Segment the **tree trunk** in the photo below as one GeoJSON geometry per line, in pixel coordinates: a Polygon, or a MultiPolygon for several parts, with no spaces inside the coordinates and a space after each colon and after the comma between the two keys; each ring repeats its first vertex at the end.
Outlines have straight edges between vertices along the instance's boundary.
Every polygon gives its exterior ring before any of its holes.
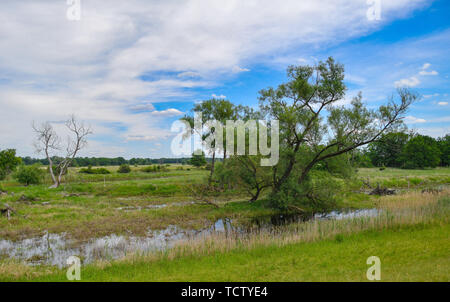
{"type": "Polygon", "coordinates": [[[211,168],[210,177],[210,182],[211,180],[214,172],[215,162],[215,151],[213,151],[212,160],[211,168]]]}
{"type": "Polygon", "coordinates": [[[53,162],[48,155],[47,158],[49,162],[49,171],[51,175],[52,180],[54,184],[48,188],[57,188],[59,185],[59,183],[55,176],[53,169],[53,162]]]}
{"type": "Polygon", "coordinates": [[[262,189],[259,187],[255,190],[257,190],[255,194],[252,197],[250,201],[250,202],[254,202],[258,200],[260,193],[262,189]]]}

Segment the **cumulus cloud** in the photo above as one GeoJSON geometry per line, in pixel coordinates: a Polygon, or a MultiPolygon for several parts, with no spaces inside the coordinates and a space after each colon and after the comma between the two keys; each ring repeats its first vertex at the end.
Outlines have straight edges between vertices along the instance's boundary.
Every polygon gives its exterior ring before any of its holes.
{"type": "Polygon", "coordinates": [[[152,116],[163,117],[173,117],[183,115],[184,113],[178,110],[173,108],[169,108],[169,109],[161,111],[154,111],[150,113],[152,116]]]}
{"type": "Polygon", "coordinates": [[[408,124],[409,124],[426,123],[427,121],[425,119],[419,118],[412,116],[408,116],[404,118],[404,122],[408,124]]]}
{"type": "Polygon", "coordinates": [[[403,79],[400,80],[395,82],[395,86],[398,87],[414,87],[420,84],[421,83],[419,79],[417,77],[413,76],[412,77],[403,79]]]}
{"type": "Polygon", "coordinates": [[[154,112],[151,104],[141,103],[146,99],[165,101],[191,96],[189,90],[196,87],[207,88],[217,87],[225,77],[248,71],[253,61],[276,60],[283,50],[338,42],[366,34],[389,22],[425,5],[425,0],[397,0],[383,3],[383,22],[371,22],[366,19],[367,4],[360,0],[345,1],[285,0],[282,5],[271,0],[249,1],[188,0],[184,1],[150,1],[146,0],[114,1],[95,0],[83,1],[81,21],[69,21],[66,17],[67,5],[65,1],[32,0],[2,2],[0,36],[0,67],[2,74],[0,85],[0,147],[16,147],[23,154],[32,154],[27,142],[31,143],[32,133],[26,126],[33,120],[59,120],[74,112],[81,119],[92,123],[97,135],[116,136],[133,140],[146,140],[166,137],[166,125],[149,117],[173,117],[183,113],[175,108],[154,112]]]}
{"type": "Polygon", "coordinates": [[[438,102],[438,105],[441,106],[447,106],[448,104],[448,102],[438,102]]]}
{"type": "Polygon", "coordinates": [[[212,94],[212,97],[216,99],[226,99],[226,96],[222,94],[223,95],[220,95],[212,94]]]}
{"type": "Polygon", "coordinates": [[[432,75],[430,76],[438,75],[438,72],[434,70],[428,71],[428,69],[431,65],[430,63],[426,63],[422,66],[422,70],[419,73],[419,75],[425,76],[429,76],[432,75]]]}

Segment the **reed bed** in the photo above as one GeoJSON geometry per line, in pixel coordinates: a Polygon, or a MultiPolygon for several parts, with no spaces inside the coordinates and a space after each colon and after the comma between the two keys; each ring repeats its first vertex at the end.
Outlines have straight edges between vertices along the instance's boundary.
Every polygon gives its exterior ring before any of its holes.
{"type": "MultiPolygon", "coordinates": [[[[315,219],[310,221],[291,224],[286,226],[269,229],[250,230],[246,232],[236,231],[225,233],[218,232],[178,242],[173,248],[167,250],[145,255],[130,255],[118,262],[129,262],[156,261],[165,259],[172,260],[183,257],[199,257],[234,251],[243,251],[255,248],[272,246],[279,247],[296,243],[306,243],[329,239],[342,240],[343,236],[349,235],[366,231],[378,231],[413,226],[435,224],[448,224],[450,216],[450,196],[449,191],[444,191],[438,194],[423,194],[415,192],[401,195],[380,198],[378,205],[379,215],[372,217],[360,217],[338,220],[321,220],[315,219]]],[[[107,262],[98,262],[96,266],[103,267],[108,266],[107,262]]]]}

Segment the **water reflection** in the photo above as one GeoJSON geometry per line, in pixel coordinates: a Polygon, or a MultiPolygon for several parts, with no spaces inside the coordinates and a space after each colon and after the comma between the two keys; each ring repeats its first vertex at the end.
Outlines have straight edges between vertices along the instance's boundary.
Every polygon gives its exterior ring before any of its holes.
{"type": "Polygon", "coordinates": [[[62,267],[66,266],[66,259],[71,256],[79,256],[83,264],[91,263],[97,260],[109,260],[121,258],[131,253],[144,254],[157,250],[162,250],[172,247],[177,241],[204,236],[216,232],[228,234],[245,233],[261,230],[269,230],[276,227],[313,219],[342,219],[377,216],[379,212],[376,208],[343,212],[334,211],[329,213],[312,215],[278,215],[258,217],[253,219],[247,224],[235,224],[232,219],[227,218],[219,219],[209,227],[199,230],[187,230],[172,226],[162,230],[149,230],[145,237],[111,235],[99,238],[91,239],[85,242],[79,242],[69,238],[66,234],[52,234],[46,233],[42,236],[13,242],[8,240],[0,240],[0,258],[14,258],[23,260],[30,264],[46,264],[62,267]]]}

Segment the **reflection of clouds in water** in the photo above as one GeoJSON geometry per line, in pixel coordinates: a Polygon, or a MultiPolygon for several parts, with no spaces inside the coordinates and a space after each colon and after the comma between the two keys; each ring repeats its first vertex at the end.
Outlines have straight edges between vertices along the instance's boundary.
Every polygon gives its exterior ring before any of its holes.
{"type": "Polygon", "coordinates": [[[337,219],[335,220],[349,219],[361,217],[374,217],[378,215],[379,215],[380,211],[377,209],[362,209],[360,210],[356,210],[347,212],[343,212],[333,211],[329,213],[323,214],[317,214],[313,217],[316,219],[337,219]]]}
{"type": "Polygon", "coordinates": [[[66,261],[69,256],[79,256],[85,264],[101,259],[115,259],[123,257],[131,253],[138,253],[142,254],[171,247],[177,241],[187,238],[189,232],[181,230],[174,226],[170,226],[164,230],[154,231],[149,231],[146,237],[122,236],[112,235],[90,240],[88,242],[79,244],[75,241],[67,238],[65,234],[46,234],[41,237],[37,237],[14,242],[7,240],[0,240],[0,255],[21,260],[27,260],[32,264],[39,264],[43,263],[62,267],[66,266],[66,261]]]}
{"type": "MultiPolygon", "coordinates": [[[[142,255],[154,251],[170,248],[177,242],[185,239],[205,237],[215,232],[234,232],[243,233],[246,229],[240,226],[235,226],[229,218],[217,220],[211,227],[200,230],[185,230],[174,226],[170,226],[163,230],[149,230],[146,237],[126,236],[112,235],[99,238],[93,239],[83,243],[67,238],[66,234],[44,234],[43,236],[21,240],[14,242],[7,240],[0,240],[0,257],[14,258],[27,261],[31,264],[45,264],[57,266],[61,268],[66,266],[66,260],[71,256],[77,256],[82,259],[83,265],[100,259],[107,260],[119,259],[127,255],[136,253],[142,255]]],[[[346,212],[339,212],[335,211],[324,214],[316,214],[313,219],[334,219],[338,220],[362,217],[373,217],[379,215],[379,210],[375,209],[364,209],[346,212]]],[[[269,229],[275,225],[271,223],[258,225],[260,229],[269,229]]]]}

